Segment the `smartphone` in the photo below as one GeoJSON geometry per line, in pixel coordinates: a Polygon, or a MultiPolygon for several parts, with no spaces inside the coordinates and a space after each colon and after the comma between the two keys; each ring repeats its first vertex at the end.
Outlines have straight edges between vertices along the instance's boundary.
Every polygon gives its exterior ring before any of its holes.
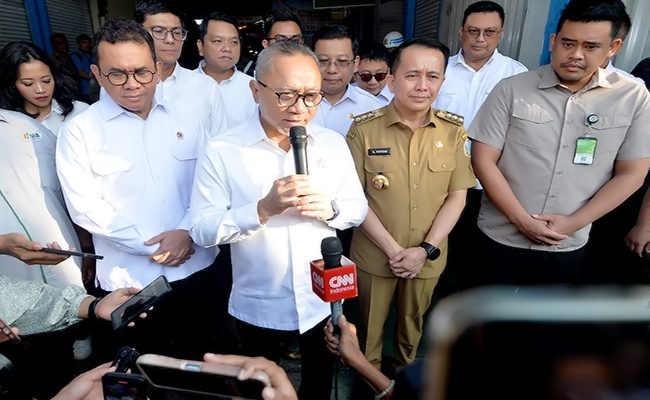
{"type": "Polygon", "coordinates": [[[147,310],[161,299],[171,292],[171,287],[165,276],[161,275],[140,291],[112,312],[111,317],[113,329],[118,330],[127,327],[129,323],[136,319],[139,315],[147,310]]]}
{"type": "Polygon", "coordinates": [[[111,367],[115,367],[115,372],[126,373],[129,369],[133,370],[135,366],[135,362],[140,355],[138,351],[134,348],[126,346],[121,347],[111,365],[111,367]]]}
{"type": "Polygon", "coordinates": [[[102,376],[102,385],[104,397],[104,400],[147,400],[148,396],[148,386],[145,380],[141,375],[135,374],[130,374],[114,372],[109,372],[102,376]]]}
{"type": "Polygon", "coordinates": [[[269,383],[269,378],[267,374],[259,370],[250,378],[243,381],[238,379],[241,368],[236,366],[178,359],[152,354],[146,354],[139,357],[136,364],[148,382],[153,386],[152,399],[157,400],[177,399],[186,400],[219,398],[242,399],[250,399],[255,400],[262,399],[262,391],[269,383]]]}
{"type": "Polygon", "coordinates": [[[105,256],[89,253],[81,252],[66,250],[50,248],[45,247],[39,251],[55,254],[62,255],[75,256],[85,258],[90,258],[102,260],[105,256]]]}
{"type": "Polygon", "coordinates": [[[12,344],[16,344],[20,342],[21,341],[20,337],[13,332],[10,328],[8,324],[6,324],[1,318],[0,321],[0,334],[2,334],[7,337],[8,342],[12,344]]]}

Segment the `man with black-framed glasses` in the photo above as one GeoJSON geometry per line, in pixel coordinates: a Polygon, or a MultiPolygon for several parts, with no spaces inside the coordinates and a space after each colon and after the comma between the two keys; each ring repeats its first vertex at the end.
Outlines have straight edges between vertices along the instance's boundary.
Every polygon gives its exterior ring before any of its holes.
{"type": "Polygon", "coordinates": [[[110,291],[123,287],[142,288],[161,275],[167,276],[173,290],[161,309],[166,320],[183,320],[192,336],[191,342],[181,338],[179,332],[164,327],[164,321],[155,317],[131,335],[120,337],[121,343],[110,343],[101,350],[110,351],[110,345],[130,344],[140,351],[187,357],[200,357],[211,333],[204,322],[211,315],[206,309],[213,281],[204,277],[205,269],[215,259],[215,250],[194,246],[189,234],[189,201],[196,160],[208,137],[207,131],[193,114],[180,112],[156,91],[162,65],[156,59],[153,38],[139,23],[129,20],[110,20],[96,33],[94,50],[97,62],[91,69],[106,94],[82,114],[68,122],[61,130],[57,145],[56,164],[61,186],[72,220],[92,234],[95,251],[105,257],[97,262],[97,279],[101,290],[110,291]]]}
{"type": "Polygon", "coordinates": [[[214,136],[225,130],[230,123],[226,111],[220,88],[213,80],[206,76],[201,75],[179,65],[178,61],[187,36],[187,31],[184,27],[181,13],[170,5],[157,0],[139,0],[135,6],[135,20],[143,26],[148,33],[152,36],[157,58],[162,64],[160,73],[161,77],[159,85],[164,99],[173,103],[180,112],[191,113],[201,120],[208,131],[214,136]]]}
{"type": "Polygon", "coordinates": [[[317,124],[333,130],[345,136],[352,122],[350,115],[358,115],[382,107],[374,96],[363,90],[350,84],[359,65],[358,48],[357,41],[353,37],[349,28],[342,25],[330,25],[321,28],[314,33],[312,48],[317,56],[322,79],[322,89],[324,93],[324,98],[320,105],[314,121],[317,124]]]}
{"type": "Polygon", "coordinates": [[[229,313],[235,318],[244,354],[252,356],[262,356],[278,361],[283,351],[282,343],[298,333],[302,360],[300,398],[314,400],[330,400],[334,361],[323,344],[322,332],[330,313],[329,305],[318,298],[311,290],[309,261],[322,258],[319,247],[323,238],[335,235],[335,230],[358,225],[365,217],[367,204],[354,169],[352,158],[343,138],[337,133],[311,123],[322,99],[320,74],[316,58],[312,51],[294,41],[278,41],[260,52],[256,68],[256,79],[250,82],[251,93],[259,106],[256,116],[209,142],[206,152],[197,165],[190,210],[192,239],[201,246],[231,245],[233,285],[229,303],[229,313]],[[308,136],[307,155],[309,175],[296,175],[289,137],[290,128],[304,125],[308,136]]]}
{"type": "MultiPolygon", "coordinates": [[[[467,130],[479,109],[491,91],[502,79],[527,71],[525,66],[512,58],[502,55],[497,49],[504,32],[505,14],[502,6],[492,1],[480,1],[470,5],[465,9],[461,28],[459,30],[461,48],[457,54],[450,57],[443,83],[437,98],[433,104],[434,108],[454,113],[464,117],[464,126],[467,130]]],[[[477,274],[475,270],[483,266],[477,252],[465,251],[467,244],[478,241],[479,233],[477,218],[483,191],[478,181],[476,187],[468,190],[466,207],[458,222],[449,236],[449,257],[446,268],[437,291],[441,297],[472,285],[477,274]]],[[[468,140],[468,151],[471,145],[468,140]]]]}

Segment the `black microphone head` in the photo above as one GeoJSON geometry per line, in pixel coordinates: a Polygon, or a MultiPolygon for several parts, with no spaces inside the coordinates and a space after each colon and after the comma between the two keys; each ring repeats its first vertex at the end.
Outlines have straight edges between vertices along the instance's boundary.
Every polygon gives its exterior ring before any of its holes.
{"type": "Polygon", "coordinates": [[[321,252],[324,262],[324,267],[325,269],[337,267],[341,265],[341,257],[343,249],[341,242],[337,237],[327,237],[322,240],[321,245],[321,252]]]}
{"type": "Polygon", "coordinates": [[[292,146],[294,146],[307,143],[307,137],[306,128],[303,126],[292,126],[289,133],[290,141],[292,146]]]}

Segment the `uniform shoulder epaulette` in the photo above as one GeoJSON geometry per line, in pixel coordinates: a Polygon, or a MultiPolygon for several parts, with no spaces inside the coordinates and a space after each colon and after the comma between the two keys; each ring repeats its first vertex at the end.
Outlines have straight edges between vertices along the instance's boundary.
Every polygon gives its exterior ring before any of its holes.
{"type": "Polygon", "coordinates": [[[355,116],[351,113],[347,116],[351,119],[352,119],[358,124],[364,123],[370,121],[379,117],[383,115],[384,114],[381,110],[377,109],[355,116]]]}
{"type": "Polygon", "coordinates": [[[437,117],[452,123],[456,125],[462,126],[464,122],[464,117],[460,115],[446,111],[442,110],[435,110],[435,114],[437,117]]]}

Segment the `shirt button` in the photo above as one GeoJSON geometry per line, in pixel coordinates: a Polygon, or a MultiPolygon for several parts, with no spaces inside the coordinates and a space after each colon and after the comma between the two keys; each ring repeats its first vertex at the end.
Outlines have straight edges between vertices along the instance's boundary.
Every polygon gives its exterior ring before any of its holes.
{"type": "Polygon", "coordinates": [[[417,189],[418,185],[417,187],[417,184],[413,184],[412,187],[412,189],[417,189]]]}
{"type": "Polygon", "coordinates": [[[557,173],[559,175],[561,175],[563,172],[563,170],[558,170],[557,173]]]}
{"type": "Polygon", "coordinates": [[[416,206],[412,206],[413,211],[414,210],[417,210],[418,207],[416,206]]]}
{"type": "Polygon", "coordinates": [[[412,161],[414,162],[411,162],[411,166],[413,166],[413,167],[417,166],[417,162],[416,161],[412,161]]]}
{"type": "Polygon", "coordinates": [[[562,148],[566,149],[566,148],[570,147],[569,146],[565,144],[561,146],[563,147],[562,148]]]}
{"type": "Polygon", "coordinates": [[[575,101],[576,100],[576,96],[574,95],[573,95],[568,98],[572,101],[575,101]]]}
{"type": "Polygon", "coordinates": [[[446,168],[446,163],[442,163],[441,166],[442,168],[446,168]]]}
{"type": "Polygon", "coordinates": [[[552,194],[548,197],[550,198],[554,198],[553,199],[557,197],[556,195],[552,194]]]}

